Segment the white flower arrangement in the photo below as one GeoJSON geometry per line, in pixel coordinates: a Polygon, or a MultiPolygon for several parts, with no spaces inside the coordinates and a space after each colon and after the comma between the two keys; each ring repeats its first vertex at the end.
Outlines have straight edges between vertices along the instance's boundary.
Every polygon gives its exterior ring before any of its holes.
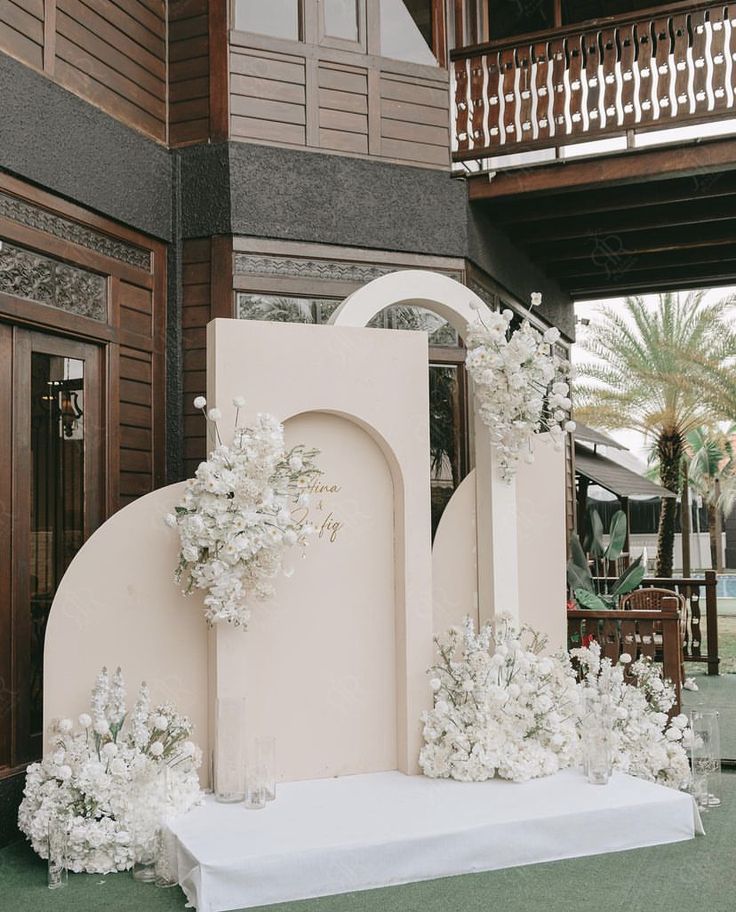
{"type": "Polygon", "coordinates": [[[686,788],[690,774],[687,750],[691,736],[687,715],[680,714],[671,719],[668,715],[675,704],[675,689],[669,681],[663,680],[660,669],[649,660],[642,658],[634,662],[625,652],[615,664],[608,658],[601,659],[600,645],[594,640],[588,646],[572,650],[571,655],[581,668],[581,716],[590,713],[609,717],[610,721],[614,769],[642,778],[677,788],[686,788]],[[627,676],[633,678],[634,684],[626,682],[627,676]]]}
{"type": "Polygon", "coordinates": [[[546,641],[527,627],[518,632],[507,617],[499,620],[495,630],[487,623],[476,636],[471,620],[467,618],[463,630],[451,627],[446,643],[435,638],[440,660],[430,671],[435,709],[423,714],[425,744],[420,753],[420,765],[425,775],[435,778],[451,778],[466,781],[482,781],[496,776],[516,781],[550,775],[574,763],[577,756],[576,718],[578,697],[575,676],[570,664],[541,654],[546,641]]]}
{"type": "Polygon", "coordinates": [[[556,656],[543,656],[544,639],[527,627],[518,632],[507,617],[499,619],[494,630],[488,623],[476,634],[469,618],[462,631],[452,627],[445,642],[435,639],[440,661],[429,669],[435,707],[422,715],[425,742],[418,762],[427,777],[479,781],[497,777],[518,781],[549,775],[563,768],[582,764],[581,728],[589,717],[610,721],[614,769],[676,788],[686,788],[690,776],[686,749],[692,736],[686,715],[668,716],[675,702],[674,688],[651,661],[640,659],[633,663],[625,653],[617,664],[601,658],[598,643],[556,656]],[[578,681],[571,656],[580,668],[582,678],[578,681]],[[626,681],[628,664],[633,684],[626,681]]]}
{"type": "MultiPolygon", "coordinates": [[[[481,419],[488,429],[492,443],[498,453],[501,473],[506,482],[512,480],[523,454],[527,462],[534,462],[532,443],[535,434],[549,432],[556,449],[562,447],[565,433],[574,430],[575,425],[569,418],[571,403],[570,394],[571,364],[556,353],[555,345],[560,337],[559,329],[550,328],[543,334],[534,329],[526,319],[516,331],[509,331],[513,312],[507,309],[499,313],[490,311],[469,327],[466,339],[467,349],[466,366],[474,382],[475,398],[481,419]]],[[[532,307],[541,303],[541,294],[536,292],[531,295],[532,307]]]]}
{"type": "Polygon", "coordinates": [[[124,679],[119,668],[111,677],[104,668],[97,678],[91,698],[91,714],[80,714],[77,732],[71,719],[57,720],[52,726],[49,751],[42,761],[28,766],[23,800],[19,809],[18,824],[39,856],[48,858],[49,827],[62,826],[68,834],[68,865],[71,871],[103,874],[130,869],[143,840],[150,841],[163,818],[185,812],[203,800],[196,771],[201,762],[201,750],[191,741],[192,723],[168,703],[152,709],[148,687],[142,683],[132,715],[127,713],[124,679]],[[166,779],[166,788],[150,786],[166,779]]]}
{"type": "MultiPolygon", "coordinates": [[[[250,605],[255,600],[266,600],[274,594],[272,580],[282,572],[284,550],[297,544],[305,546],[314,529],[307,523],[295,520],[294,508],[308,506],[308,488],[319,472],[313,461],[318,452],[301,445],[286,449],[283,426],[271,415],[259,414],[253,428],[238,425],[239,412],[245,401],[238,397],[232,401],[236,407],[234,439],[230,447],[222,443],[217,425],[221,412],[211,408],[206,416],[214,425],[218,443],[206,462],[200,464],[193,479],[189,480],[183,500],[166,519],[167,524],[178,529],[181,541],[180,559],[175,574],[176,582],[187,581],[183,591],[188,595],[195,589],[205,590],[205,617],[209,624],[226,621],[245,629],[250,618],[250,605]]],[[[206,400],[197,396],[195,407],[205,410],[206,400]]]]}

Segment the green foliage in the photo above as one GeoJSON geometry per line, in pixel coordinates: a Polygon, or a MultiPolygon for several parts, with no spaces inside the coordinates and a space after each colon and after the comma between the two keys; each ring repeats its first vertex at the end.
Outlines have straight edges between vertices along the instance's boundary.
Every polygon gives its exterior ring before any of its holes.
{"type": "Polygon", "coordinates": [[[618,510],[612,518],[609,529],[609,543],[604,546],[604,534],[602,521],[596,509],[588,510],[588,531],[583,545],[575,533],[570,540],[571,557],[567,565],[567,581],[576,603],[580,609],[600,610],[615,609],[620,597],[636,589],[641,583],[646,573],[641,555],[625,569],[613,585],[609,594],[606,583],[600,579],[608,570],[608,562],[617,562],[621,557],[626,538],[627,522],[625,512],[618,510]],[[595,568],[595,576],[590,572],[590,561],[586,552],[586,546],[595,568]]]}
{"type": "MultiPolygon", "coordinates": [[[[700,426],[736,418],[736,382],[733,367],[736,339],[730,317],[734,297],[709,302],[702,291],[682,295],[661,293],[652,307],[641,297],[630,297],[612,307],[602,307],[589,329],[581,333],[579,347],[592,357],[577,368],[580,379],[574,386],[575,418],[601,428],[638,430],[654,441],[661,469],[660,482],[678,494],[682,450],[688,433],[700,426]]],[[[662,502],[657,560],[657,575],[671,575],[674,544],[676,501],[670,497],[662,502]]]]}

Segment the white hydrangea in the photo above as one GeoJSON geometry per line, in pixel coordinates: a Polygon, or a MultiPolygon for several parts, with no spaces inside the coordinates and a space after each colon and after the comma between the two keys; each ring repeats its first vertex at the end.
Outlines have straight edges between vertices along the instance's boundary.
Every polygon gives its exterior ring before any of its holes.
{"type": "Polygon", "coordinates": [[[64,719],[52,726],[50,749],[42,761],[28,766],[23,800],[18,815],[19,826],[41,858],[47,858],[49,824],[62,824],[68,830],[68,863],[71,871],[104,874],[130,868],[141,842],[152,840],[163,818],[188,811],[203,800],[196,771],[201,762],[201,752],[191,741],[192,723],[168,704],[151,709],[147,687],[142,685],[131,719],[127,719],[123,676],[118,668],[112,682],[104,668],[97,679],[91,698],[92,715],[80,715],[80,731],[74,732],[64,719]],[[154,723],[166,719],[164,731],[154,723]]]}
{"type": "Polygon", "coordinates": [[[495,629],[486,624],[476,635],[472,622],[467,618],[463,631],[451,629],[445,642],[436,640],[440,660],[430,671],[435,708],[423,715],[425,743],[420,754],[420,765],[425,775],[435,778],[452,778],[465,781],[478,781],[498,777],[519,781],[552,774],[574,762],[577,756],[576,710],[578,697],[574,674],[569,663],[540,655],[545,641],[527,628],[517,631],[508,618],[500,618],[495,629]]]}
{"type": "Polygon", "coordinates": [[[586,647],[572,650],[571,655],[581,668],[581,704],[584,712],[608,713],[612,718],[612,737],[614,768],[638,777],[677,788],[687,788],[690,774],[687,751],[692,736],[687,717],[682,713],[671,719],[669,715],[675,703],[675,690],[671,683],[662,679],[660,668],[649,660],[642,658],[632,663],[630,654],[623,654],[615,665],[609,658],[601,658],[601,646],[594,640],[586,647]]]}
{"type": "Polygon", "coordinates": [[[498,451],[501,474],[509,482],[513,477],[522,458],[529,462],[533,461],[532,439],[537,433],[548,432],[556,448],[561,448],[565,433],[574,430],[575,424],[568,419],[571,406],[570,392],[571,364],[557,354],[554,347],[560,336],[559,330],[551,327],[542,335],[525,320],[519,329],[511,332],[509,325],[513,317],[511,310],[499,312],[486,311],[479,321],[470,326],[466,339],[467,349],[466,366],[474,382],[475,397],[480,417],[488,429],[493,446],[498,451]]]}
{"type": "Polygon", "coordinates": [[[178,527],[181,541],[180,561],[176,571],[176,581],[186,581],[185,594],[197,589],[205,590],[205,616],[210,625],[224,620],[245,628],[250,616],[250,603],[270,598],[273,593],[272,580],[281,573],[284,549],[295,544],[305,545],[313,529],[292,511],[319,471],[312,462],[318,452],[299,445],[286,450],[283,426],[271,415],[259,414],[254,427],[236,427],[232,446],[219,444],[188,483],[183,500],[165,520],[168,525],[178,527]]]}
{"type": "Polygon", "coordinates": [[[518,781],[553,774],[562,768],[582,764],[581,729],[590,718],[603,719],[611,726],[614,769],[676,788],[686,788],[690,777],[687,750],[693,736],[684,713],[669,718],[676,697],[671,682],[663,681],[658,667],[645,658],[633,662],[627,653],[615,665],[608,659],[601,660],[598,643],[557,656],[541,655],[545,640],[527,627],[518,632],[507,618],[500,618],[494,628],[486,624],[477,635],[469,618],[462,631],[452,627],[445,641],[436,640],[440,661],[429,670],[435,708],[422,716],[425,742],[420,754],[420,766],[427,777],[479,781],[497,777],[518,781]],[[578,682],[571,657],[582,673],[578,682]]]}

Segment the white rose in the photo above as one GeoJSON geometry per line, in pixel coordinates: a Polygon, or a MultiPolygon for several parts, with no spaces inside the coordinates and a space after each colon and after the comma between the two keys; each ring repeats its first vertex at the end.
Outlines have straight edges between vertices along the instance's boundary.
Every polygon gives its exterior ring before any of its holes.
{"type": "Polygon", "coordinates": [[[430,680],[430,686],[433,691],[436,692],[441,688],[441,680],[435,677],[430,680]]]}
{"type": "Polygon", "coordinates": [[[195,409],[202,409],[206,407],[206,398],[202,396],[197,396],[193,401],[193,405],[195,409]]]}
{"type": "Polygon", "coordinates": [[[73,723],[71,719],[65,718],[60,720],[58,725],[59,731],[63,734],[67,734],[71,732],[73,728],[73,723]]]}
{"type": "Polygon", "coordinates": [[[150,751],[151,755],[155,757],[159,757],[163,755],[164,749],[163,745],[160,741],[155,741],[150,747],[150,751]]]}
{"type": "Polygon", "coordinates": [[[542,294],[539,292],[532,292],[530,296],[531,302],[532,307],[537,307],[541,305],[542,301],[542,294]]]}
{"type": "Polygon", "coordinates": [[[233,405],[237,408],[242,408],[246,405],[246,401],[244,397],[240,396],[237,396],[232,399],[233,405]]]}
{"type": "Polygon", "coordinates": [[[625,652],[620,655],[619,662],[624,665],[628,664],[632,662],[632,658],[630,654],[625,652]]]}
{"type": "Polygon", "coordinates": [[[88,714],[84,713],[79,716],[78,721],[79,725],[84,729],[86,729],[90,727],[92,723],[91,717],[88,714]]]}
{"type": "Polygon", "coordinates": [[[155,716],[153,720],[154,727],[158,730],[163,731],[167,730],[168,724],[168,720],[166,716],[162,714],[158,714],[160,715],[155,716]]]}
{"type": "Polygon", "coordinates": [[[110,728],[108,722],[103,719],[96,722],[94,726],[94,730],[97,734],[101,736],[107,736],[110,732],[110,728]]]}
{"type": "Polygon", "coordinates": [[[210,421],[216,421],[221,419],[222,415],[221,410],[217,408],[213,408],[208,411],[207,416],[210,421]]]}
{"type": "Polygon", "coordinates": [[[118,746],[113,742],[109,742],[101,748],[101,755],[108,759],[114,757],[118,752],[118,746]]]}

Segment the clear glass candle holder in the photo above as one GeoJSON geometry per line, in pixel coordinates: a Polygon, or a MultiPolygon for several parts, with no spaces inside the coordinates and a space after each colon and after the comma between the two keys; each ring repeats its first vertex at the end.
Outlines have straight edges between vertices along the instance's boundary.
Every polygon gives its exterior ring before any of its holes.
{"type": "Polygon", "coordinates": [[[587,734],[584,738],[583,746],[585,759],[585,763],[588,781],[592,784],[601,785],[606,785],[609,781],[611,774],[612,760],[611,739],[605,731],[595,731],[587,734]]]}
{"type": "Polygon", "coordinates": [[[217,700],[216,717],[214,770],[214,785],[216,801],[224,803],[233,803],[243,801],[245,792],[244,777],[245,761],[244,738],[245,714],[245,701],[241,698],[220,698],[217,700]]]}
{"type": "Polygon", "coordinates": [[[268,796],[266,771],[263,768],[253,764],[249,764],[245,772],[245,806],[249,809],[261,809],[265,808],[268,800],[268,796]]]}
{"type": "Polygon", "coordinates": [[[266,795],[266,801],[273,801],[276,796],[276,778],[275,739],[272,737],[257,737],[254,742],[253,752],[255,765],[260,771],[266,795]]]}
{"type": "Polygon", "coordinates": [[[690,722],[692,731],[690,751],[691,767],[691,792],[702,811],[721,806],[721,762],[719,713],[714,710],[697,709],[690,712],[690,722]]]}
{"type": "Polygon", "coordinates": [[[49,889],[57,889],[65,887],[68,882],[67,853],[68,847],[68,835],[65,821],[55,820],[49,824],[48,841],[47,881],[49,889]]]}

